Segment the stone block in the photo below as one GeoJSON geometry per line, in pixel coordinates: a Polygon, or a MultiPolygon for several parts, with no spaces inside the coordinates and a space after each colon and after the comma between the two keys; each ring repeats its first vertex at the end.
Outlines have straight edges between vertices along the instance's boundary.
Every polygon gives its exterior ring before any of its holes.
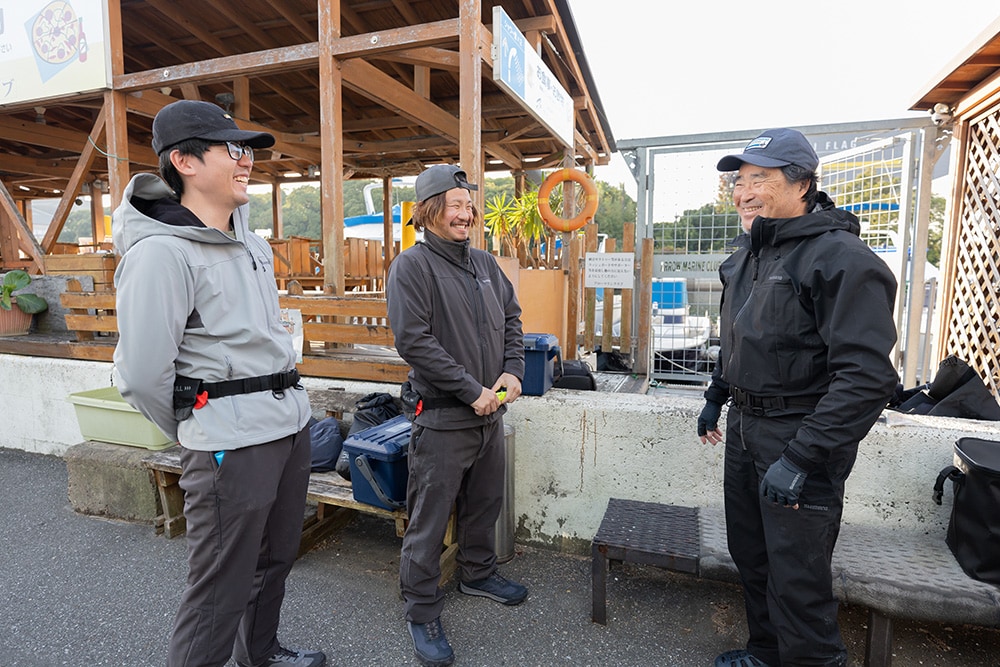
{"type": "Polygon", "coordinates": [[[158,495],[152,474],[141,462],[151,454],[146,449],[93,441],[85,441],[69,448],[65,455],[68,473],[68,492],[70,503],[74,510],[83,514],[102,516],[123,520],[153,523],[162,512],[158,495]]]}

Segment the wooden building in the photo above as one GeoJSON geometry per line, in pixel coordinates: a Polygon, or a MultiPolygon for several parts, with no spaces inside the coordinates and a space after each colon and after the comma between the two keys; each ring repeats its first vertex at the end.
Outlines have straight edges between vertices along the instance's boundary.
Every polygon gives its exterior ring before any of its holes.
{"type": "Polygon", "coordinates": [[[941,277],[939,303],[938,360],[952,353],[967,361],[980,375],[995,396],[1000,396],[1000,23],[1000,18],[988,27],[929,83],[911,109],[928,111],[940,126],[953,126],[954,144],[951,173],[953,179],[949,213],[943,231],[941,277]]]}
{"type": "MultiPolygon", "coordinates": [[[[459,161],[476,183],[492,170],[513,171],[607,164],[615,144],[593,82],[567,0],[505,0],[495,4],[479,0],[244,0],[238,3],[203,0],[33,0],[35,24],[65,15],[59,55],[86,60],[85,26],[93,58],[106,57],[110,77],[102,89],[3,104],[5,82],[0,81],[0,270],[21,267],[45,273],[44,255],[51,252],[76,198],[92,192],[95,242],[105,234],[100,193],[109,193],[113,209],[132,173],[156,170],[156,157],[150,146],[152,118],[161,107],[180,98],[213,101],[227,108],[243,128],[269,130],[278,140],[271,151],[259,151],[253,174],[255,182],[278,184],[317,175],[321,183],[325,282],[335,294],[344,292],[342,187],[345,178],[414,176],[429,164],[459,161]],[[493,81],[493,5],[499,4],[572,100],[571,147],[540,121],[532,109],[493,81]],[[40,243],[32,233],[32,200],[56,197],[60,200],[52,222],[40,243]],[[106,30],[102,45],[98,24],[66,13],[89,4],[102,6],[106,30]]],[[[50,50],[55,30],[36,34],[35,59],[41,68],[40,46],[50,50]]],[[[280,229],[280,188],[274,187],[273,205],[276,224],[280,229]]]]}

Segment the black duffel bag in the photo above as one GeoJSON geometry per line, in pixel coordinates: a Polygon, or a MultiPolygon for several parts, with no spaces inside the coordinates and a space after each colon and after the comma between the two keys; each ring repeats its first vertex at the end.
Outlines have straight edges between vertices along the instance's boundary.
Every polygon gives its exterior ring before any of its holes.
{"type": "Polygon", "coordinates": [[[934,501],[940,506],[946,479],[953,482],[954,500],[946,538],[946,542],[963,570],[972,578],[1000,586],[1000,442],[964,436],[955,443],[954,448],[957,466],[948,466],[941,471],[934,487],[934,501]]]}

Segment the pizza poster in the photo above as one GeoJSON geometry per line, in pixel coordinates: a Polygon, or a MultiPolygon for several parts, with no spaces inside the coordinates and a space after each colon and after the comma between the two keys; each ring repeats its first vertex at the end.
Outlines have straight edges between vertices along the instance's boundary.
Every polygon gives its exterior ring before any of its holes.
{"type": "Polygon", "coordinates": [[[110,68],[106,53],[106,16],[104,0],[0,0],[0,106],[33,101],[109,88],[110,68]]]}

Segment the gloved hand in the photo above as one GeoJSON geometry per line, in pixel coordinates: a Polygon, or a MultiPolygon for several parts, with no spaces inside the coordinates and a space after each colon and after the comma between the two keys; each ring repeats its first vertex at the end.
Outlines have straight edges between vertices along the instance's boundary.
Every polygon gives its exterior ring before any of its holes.
{"type": "Polygon", "coordinates": [[[702,437],[707,436],[708,432],[717,430],[722,407],[720,403],[710,401],[706,401],[705,405],[698,418],[697,423],[697,434],[702,437]]]}
{"type": "Polygon", "coordinates": [[[797,509],[799,497],[807,475],[805,471],[782,456],[770,466],[760,483],[760,494],[771,501],[780,505],[797,509]]]}

